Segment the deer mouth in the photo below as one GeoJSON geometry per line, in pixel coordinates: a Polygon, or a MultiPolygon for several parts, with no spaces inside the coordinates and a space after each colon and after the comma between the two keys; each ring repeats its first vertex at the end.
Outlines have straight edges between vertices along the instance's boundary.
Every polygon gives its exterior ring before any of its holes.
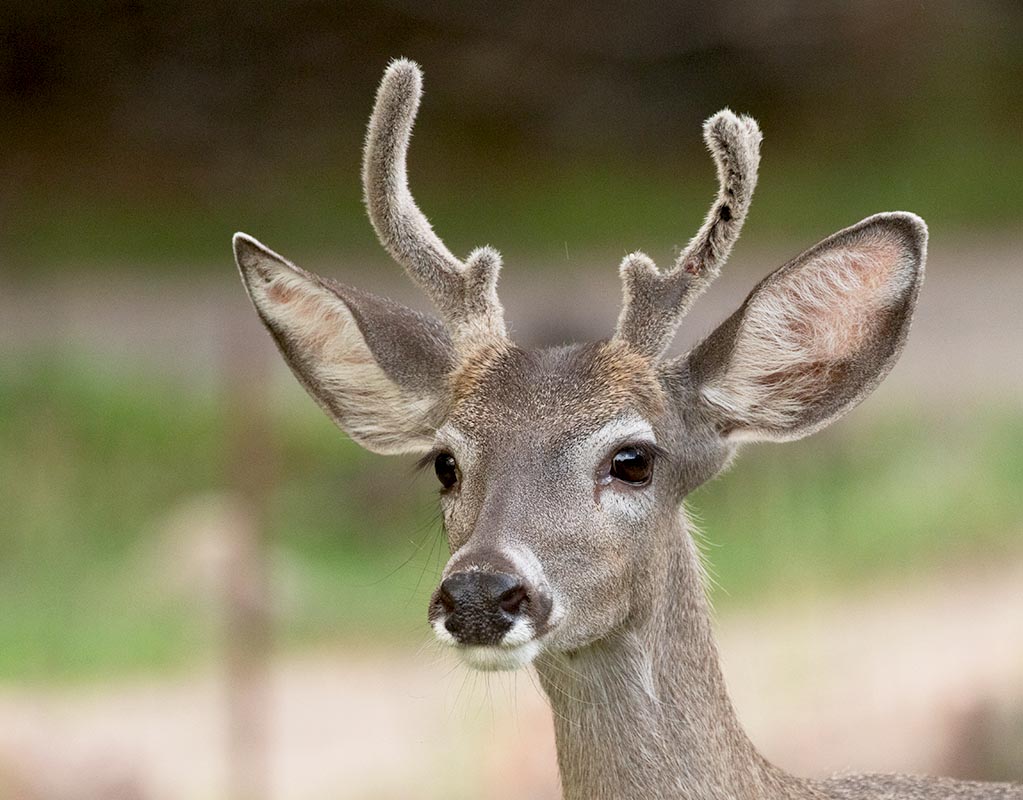
{"type": "Polygon", "coordinates": [[[462,641],[448,629],[442,617],[435,617],[431,623],[438,641],[454,650],[462,661],[468,666],[481,671],[511,671],[530,665],[540,652],[541,643],[531,622],[525,619],[519,619],[495,641],[484,643],[462,641]]]}
{"type": "Polygon", "coordinates": [[[499,671],[513,671],[527,666],[532,663],[541,650],[540,642],[534,639],[523,644],[508,646],[501,646],[458,645],[455,650],[464,663],[471,668],[484,672],[499,671]]]}

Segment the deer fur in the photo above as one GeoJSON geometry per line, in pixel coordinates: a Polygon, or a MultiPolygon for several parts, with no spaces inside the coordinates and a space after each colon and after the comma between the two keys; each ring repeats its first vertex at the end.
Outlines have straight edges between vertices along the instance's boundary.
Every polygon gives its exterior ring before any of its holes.
{"type": "Polygon", "coordinates": [[[716,276],[738,237],[755,187],[761,135],[754,121],[723,110],[709,120],[703,133],[718,168],[719,193],[702,228],[669,270],[661,274],[647,257],[636,253],[623,262],[624,305],[615,334],[607,340],[527,352],[509,340],[496,290],[500,257],[487,247],[459,262],[438,238],[408,191],[405,158],[422,87],[418,66],[399,59],[385,73],[367,135],[363,172],[368,213],[382,244],[439,308],[440,320],[307,273],[244,234],[235,235],[236,260],[253,303],[295,375],[341,429],[374,452],[425,454],[444,486],[439,499],[451,555],[428,612],[437,639],[479,670],[535,667],[553,711],[562,788],[568,800],[938,800],[1023,800],[1023,787],[911,776],[845,775],[823,780],[798,779],[766,761],[746,735],[732,708],[719,666],[701,559],[689,531],[681,501],[730,462],[742,441],[799,439],[830,423],[861,401],[892,368],[906,339],[924,272],[928,229],[919,217],[905,212],[879,213],[827,238],[764,279],[735,313],[689,353],[669,359],[666,349],[685,312],[716,276]]]}

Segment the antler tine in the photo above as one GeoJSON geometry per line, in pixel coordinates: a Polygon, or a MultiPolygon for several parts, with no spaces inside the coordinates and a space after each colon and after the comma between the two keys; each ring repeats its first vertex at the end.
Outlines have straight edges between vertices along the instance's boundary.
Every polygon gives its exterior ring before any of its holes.
{"type": "Polygon", "coordinates": [[[660,357],[668,346],[680,322],[694,302],[718,275],[739,235],[746,217],[756,183],[762,135],[756,122],[750,117],[736,115],[726,108],[713,116],[704,124],[704,139],[716,163],[719,185],[718,195],[701,228],[678,257],[670,271],[660,273],[652,261],[642,253],[632,253],[623,260],[620,270],[624,286],[624,301],[615,336],[642,354],[655,359],[660,357]]]}
{"type": "Polygon", "coordinates": [[[502,260],[497,252],[488,246],[474,250],[465,263],[458,260],[435,233],[409,191],[407,175],[407,151],[422,92],[422,72],[411,60],[399,59],[390,64],[379,87],[366,138],[363,166],[364,196],[370,220],[382,245],[432,300],[458,340],[483,334],[505,336],[502,310],[495,287],[502,260]]]}

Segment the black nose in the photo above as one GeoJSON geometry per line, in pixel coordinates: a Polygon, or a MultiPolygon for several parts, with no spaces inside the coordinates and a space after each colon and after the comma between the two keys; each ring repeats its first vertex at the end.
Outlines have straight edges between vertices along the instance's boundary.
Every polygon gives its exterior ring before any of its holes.
{"type": "Polygon", "coordinates": [[[525,583],[519,578],[510,574],[474,570],[453,574],[443,581],[436,594],[431,609],[431,618],[443,614],[445,627],[461,644],[486,645],[497,645],[518,618],[524,614],[530,603],[530,593],[525,583]]]}

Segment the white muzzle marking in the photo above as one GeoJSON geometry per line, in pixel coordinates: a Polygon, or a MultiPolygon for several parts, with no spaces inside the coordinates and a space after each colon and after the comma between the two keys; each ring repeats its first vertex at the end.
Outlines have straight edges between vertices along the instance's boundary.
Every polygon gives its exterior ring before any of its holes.
{"type": "Polygon", "coordinates": [[[443,619],[439,618],[431,623],[437,639],[443,644],[453,648],[466,665],[481,671],[510,671],[529,665],[540,652],[540,643],[536,640],[532,622],[523,618],[517,619],[497,645],[461,645],[446,628],[443,619]]]}

